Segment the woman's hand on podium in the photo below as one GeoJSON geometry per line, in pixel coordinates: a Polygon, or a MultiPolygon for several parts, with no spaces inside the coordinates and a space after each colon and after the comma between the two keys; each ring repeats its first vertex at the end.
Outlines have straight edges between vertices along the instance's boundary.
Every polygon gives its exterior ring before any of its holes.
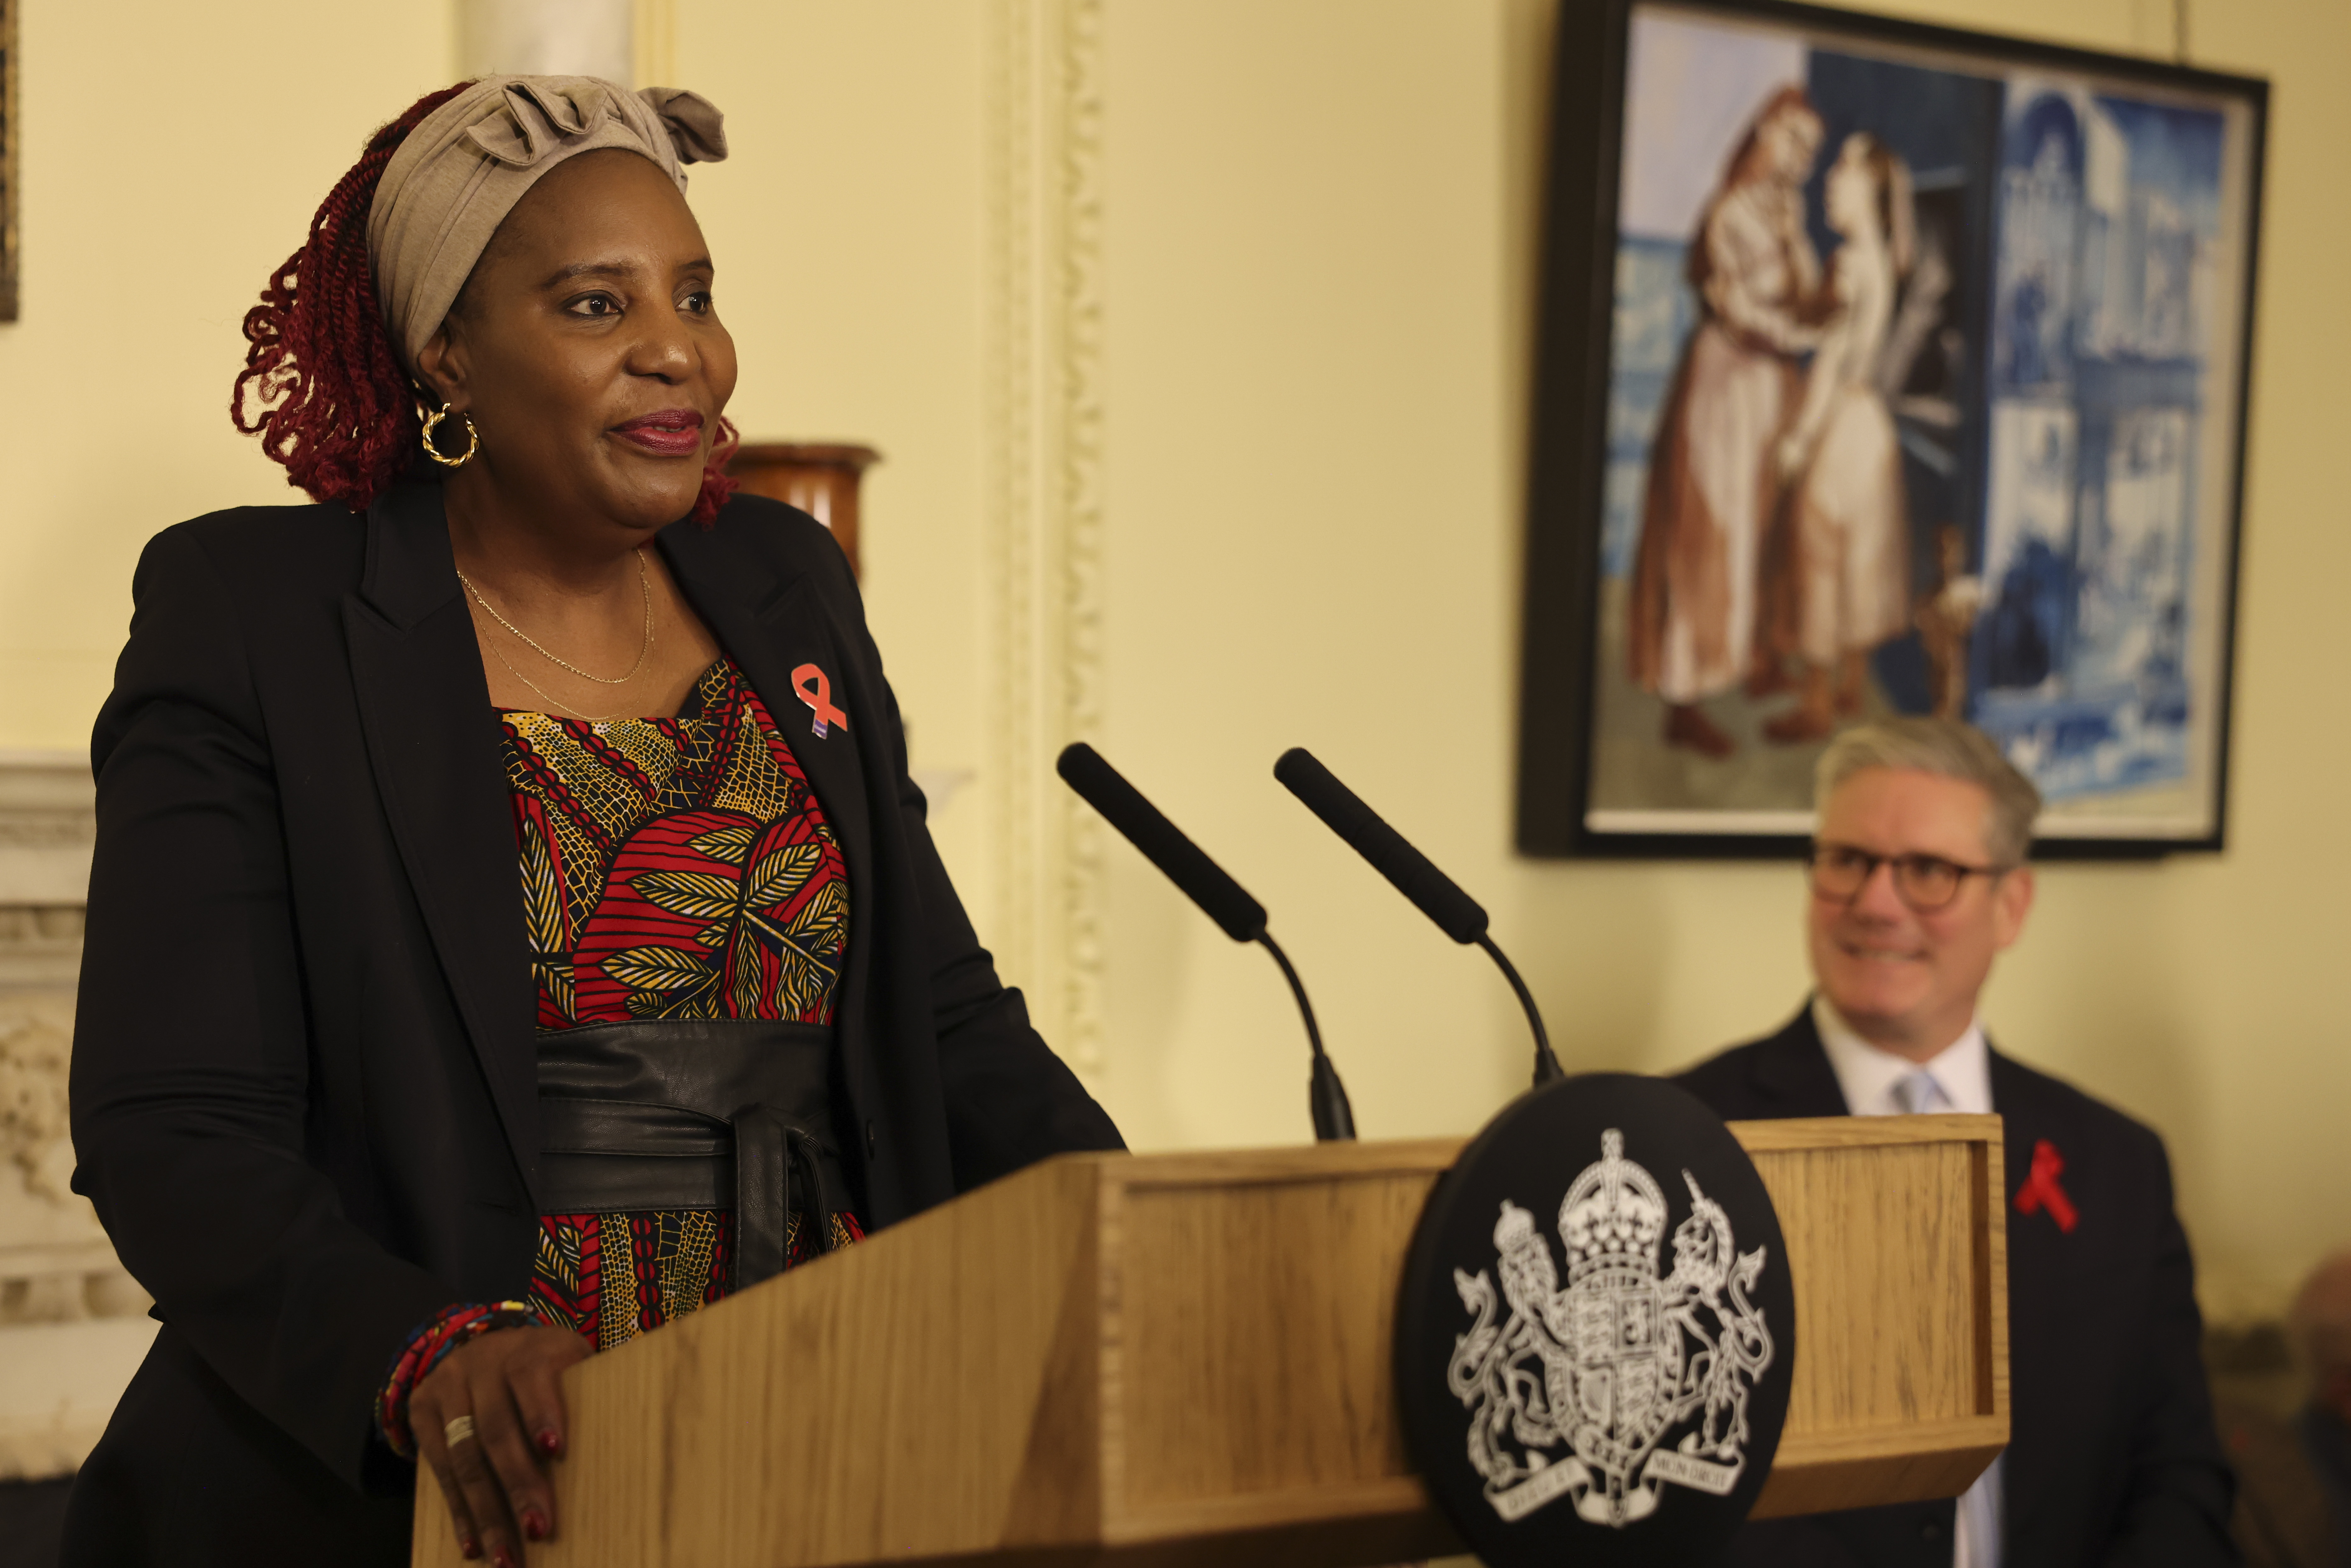
{"type": "Polygon", "coordinates": [[[448,1504],[463,1553],[468,1558],[486,1556],[498,1568],[520,1568],[524,1542],[552,1538],[556,1522],[552,1489],[543,1466],[563,1453],[565,1416],[559,1385],[560,1373],[592,1354],[586,1339],[561,1329],[531,1325],[486,1333],[454,1352],[418,1385],[410,1400],[410,1426],[420,1452],[433,1469],[448,1504]]]}

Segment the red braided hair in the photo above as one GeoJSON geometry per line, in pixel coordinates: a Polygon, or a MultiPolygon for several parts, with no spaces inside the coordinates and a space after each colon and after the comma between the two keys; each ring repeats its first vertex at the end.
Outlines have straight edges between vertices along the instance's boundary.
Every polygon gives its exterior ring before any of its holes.
{"type": "MultiPolygon", "coordinates": [[[[260,435],[265,454],[288,469],[289,481],[317,500],[365,508],[413,465],[422,441],[418,398],[383,323],[367,251],[368,217],[383,170],[407,135],[427,116],[472,84],[461,83],[427,94],[371,135],[358,162],[334,185],[312,220],[306,241],[272,276],[242,325],[249,345],[245,368],[234,383],[230,413],[240,433],[260,435]]],[[[737,484],[723,469],[740,444],[735,426],[721,418],[691,517],[707,528],[737,484]]]]}

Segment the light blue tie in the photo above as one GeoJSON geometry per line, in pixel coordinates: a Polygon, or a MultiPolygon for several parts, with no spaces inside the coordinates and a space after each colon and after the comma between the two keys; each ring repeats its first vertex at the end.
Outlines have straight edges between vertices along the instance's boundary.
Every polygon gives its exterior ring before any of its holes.
{"type": "Polygon", "coordinates": [[[1990,1467],[1957,1502],[1958,1535],[1967,1547],[1965,1561],[1959,1559],[1956,1550],[1960,1542],[1955,1542],[1954,1568],[2001,1568],[2002,1492],[2004,1454],[1995,1458],[1990,1467]]]}
{"type": "Polygon", "coordinates": [[[1893,1095],[1901,1114],[1918,1114],[1947,1107],[1949,1102],[1936,1079],[1922,1068],[1910,1072],[1893,1085],[1893,1095]]]}

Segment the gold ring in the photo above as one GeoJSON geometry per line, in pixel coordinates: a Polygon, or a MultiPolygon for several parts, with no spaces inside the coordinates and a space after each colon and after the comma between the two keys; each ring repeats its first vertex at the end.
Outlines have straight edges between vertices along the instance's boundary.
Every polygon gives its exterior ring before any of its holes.
{"type": "Polygon", "coordinates": [[[475,1440],[475,1418],[468,1413],[452,1418],[444,1424],[444,1440],[446,1447],[453,1448],[463,1442],[475,1440]]]}

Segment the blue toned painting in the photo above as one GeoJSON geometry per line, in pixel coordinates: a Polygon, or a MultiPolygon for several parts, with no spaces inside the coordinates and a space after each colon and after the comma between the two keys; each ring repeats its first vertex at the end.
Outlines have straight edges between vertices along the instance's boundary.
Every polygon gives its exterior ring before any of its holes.
{"type": "Polygon", "coordinates": [[[1595,830],[1784,831],[1808,805],[1810,765],[1834,728],[1877,712],[1939,712],[1976,722],[2041,786],[2055,811],[2116,825],[2193,809],[2220,696],[2229,492],[2208,471],[2229,459],[2241,317],[2232,293],[2229,114],[2176,95],[2159,101],[2088,78],[2029,75],[1660,4],[1636,6],[1629,39],[1601,538],[1602,593],[1588,814],[1595,830]]]}
{"type": "Polygon", "coordinates": [[[1971,649],[1972,715],[2055,800],[2185,777],[2189,724],[2199,696],[2189,681],[2197,453],[2207,393],[2204,348],[2212,326],[2224,126],[2218,112],[2127,101],[2053,84],[2010,83],[2002,137],[1983,572],[1988,601],[1971,649]]]}

